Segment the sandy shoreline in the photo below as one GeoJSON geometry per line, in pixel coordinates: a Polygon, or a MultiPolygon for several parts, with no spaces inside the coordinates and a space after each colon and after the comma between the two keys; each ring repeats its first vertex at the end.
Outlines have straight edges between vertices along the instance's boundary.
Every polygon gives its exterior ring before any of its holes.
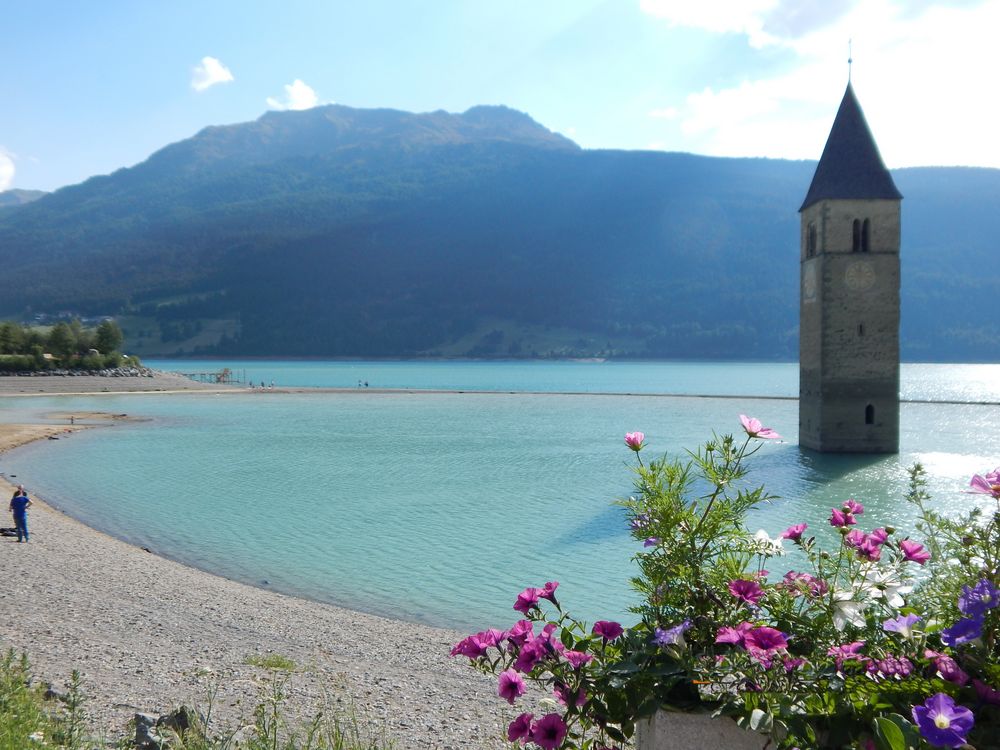
{"type": "MultiPolygon", "coordinates": [[[[447,651],[464,633],[396,621],[257,589],[183,566],[97,532],[37,500],[29,511],[30,544],[18,544],[13,537],[0,537],[0,554],[6,581],[0,592],[0,648],[28,652],[37,678],[61,686],[75,668],[84,678],[94,728],[116,737],[136,711],[162,713],[181,704],[205,704],[210,689],[217,689],[213,711],[220,725],[231,726],[238,716],[248,714],[266,687],[270,672],[247,664],[248,656],[278,654],[298,664],[286,687],[290,707],[306,715],[329,705],[355,707],[400,748],[503,748],[505,724],[519,712],[496,697],[494,679],[473,672],[463,658],[451,659],[447,651]]],[[[72,439],[70,432],[88,426],[0,424],[0,451],[49,436],[72,439]]],[[[0,479],[5,504],[13,488],[0,479]]],[[[4,507],[0,526],[13,526],[4,507]]],[[[32,494],[30,476],[18,476],[32,494]]],[[[88,414],[86,423],[99,422],[97,415],[88,414]]]]}

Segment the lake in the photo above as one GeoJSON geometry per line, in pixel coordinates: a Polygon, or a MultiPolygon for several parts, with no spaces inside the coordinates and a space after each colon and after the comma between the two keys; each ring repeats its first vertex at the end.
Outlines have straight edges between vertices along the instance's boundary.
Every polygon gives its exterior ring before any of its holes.
{"type": "Polygon", "coordinates": [[[823,536],[830,508],[853,496],[867,506],[863,527],[891,524],[909,530],[915,519],[904,499],[909,465],[924,463],[938,507],[952,513],[980,500],[962,492],[971,476],[1000,464],[1000,421],[995,402],[1000,400],[1000,365],[904,365],[903,397],[940,403],[903,403],[899,456],[831,456],[802,451],[797,446],[796,364],[619,362],[151,362],[178,371],[246,370],[247,376],[282,386],[350,387],[347,393],[277,393],[257,390],[231,394],[137,395],[0,399],[8,420],[56,411],[110,411],[148,419],[27,446],[4,457],[4,471],[26,478],[30,489],[91,526],[196,567],[256,585],[360,610],[462,629],[509,626],[516,618],[511,606],[521,588],[558,579],[562,603],[585,619],[629,619],[631,558],[637,549],[614,502],[632,491],[632,455],[621,441],[626,431],[644,430],[651,454],[679,455],[718,432],[738,432],[740,412],[756,416],[785,436],[782,443],[767,443],[751,461],[751,478],[782,498],[754,512],[750,525],[774,533],[803,520],[823,536]],[[407,388],[412,392],[372,392],[372,388],[407,388]]]}

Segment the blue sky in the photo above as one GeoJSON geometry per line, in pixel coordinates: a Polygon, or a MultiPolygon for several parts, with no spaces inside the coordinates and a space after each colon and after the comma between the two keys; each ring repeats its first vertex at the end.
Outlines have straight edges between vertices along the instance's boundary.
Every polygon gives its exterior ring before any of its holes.
{"type": "Polygon", "coordinates": [[[255,0],[0,0],[0,188],[52,189],[139,162],[164,145],[191,136],[204,126],[254,120],[267,110],[327,104],[459,112],[478,104],[506,104],[588,148],[658,149],[714,155],[817,159],[847,81],[848,40],[853,40],[853,83],[889,167],[954,164],[1000,167],[998,73],[1000,69],[1000,0],[541,0],[329,0],[266,2],[255,0]]]}

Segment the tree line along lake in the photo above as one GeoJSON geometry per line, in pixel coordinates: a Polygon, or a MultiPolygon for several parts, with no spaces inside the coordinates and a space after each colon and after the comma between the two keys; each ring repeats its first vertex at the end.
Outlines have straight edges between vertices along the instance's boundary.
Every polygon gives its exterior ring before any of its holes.
{"type": "MultiPolygon", "coordinates": [[[[508,627],[516,618],[513,599],[522,588],[558,579],[562,603],[582,618],[629,620],[631,557],[638,549],[614,500],[631,494],[633,457],[622,441],[626,431],[645,431],[650,455],[682,455],[716,433],[740,433],[739,413],[757,416],[785,439],[766,443],[750,462],[751,480],[780,498],[752,513],[751,526],[774,534],[802,520],[828,543],[837,542],[826,523],[830,508],[852,496],[867,506],[862,528],[891,525],[912,533],[913,510],[905,501],[908,467],[919,461],[926,467],[935,506],[954,514],[981,500],[964,492],[970,476],[1000,465],[1000,365],[902,365],[901,454],[888,456],[824,455],[799,450],[797,439],[797,365],[788,363],[578,362],[322,362],[181,360],[148,363],[161,369],[202,373],[228,367],[257,383],[275,381],[276,389],[223,394],[52,396],[0,399],[8,422],[73,411],[126,413],[141,420],[74,434],[69,439],[32,444],[4,456],[2,471],[22,477],[32,491],[89,525],[192,566],[245,582],[358,610],[456,628],[508,627]],[[344,388],[349,392],[278,392],[282,387],[344,388]]],[[[802,563],[791,554],[771,567],[773,575],[802,563]]]]}

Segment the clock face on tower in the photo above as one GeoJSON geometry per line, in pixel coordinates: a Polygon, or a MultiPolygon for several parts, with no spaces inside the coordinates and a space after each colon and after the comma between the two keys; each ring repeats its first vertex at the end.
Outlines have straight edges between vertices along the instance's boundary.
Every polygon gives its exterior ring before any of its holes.
{"type": "Polygon", "coordinates": [[[864,291],[869,289],[875,284],[876,278],[876,273],[871,263],[867,261],[855,261],[848,265],[845,272],[845,282],[849,289],[856,291],[864,291]]]}

